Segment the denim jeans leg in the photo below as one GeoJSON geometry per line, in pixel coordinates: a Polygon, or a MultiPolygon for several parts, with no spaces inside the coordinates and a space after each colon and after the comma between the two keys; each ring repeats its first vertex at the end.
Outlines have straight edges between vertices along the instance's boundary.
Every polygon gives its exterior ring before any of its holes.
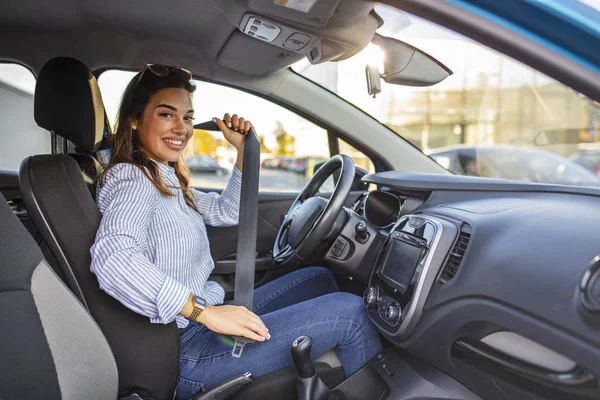
{"type": "Polygon", "coordinates": [[[313,339],[311,357],[315,358],[332,349],[336,349],[347,376],[351,375],[377,353],[381,348],[379,335],[366,314],[360,297],[347,293],[338,292],[317,297],[261,315],[261,317],[270,331],[271,339],[264,342],[246,345],[240,358],[236,359],[231,356],[231,343],[221,336],[205,329],[200,330],[182,347],[181,354],[179,390],[178,398],[184,398],[202,383],[209,389],[218,383],[235,375],[249,371],[256,376],[261,376],[277,370],[291,366],[290,346],[295,339],[302,335],[310,335],[313,339]]]}
{"type": "Polygon", "coordinates": [[[320,296],[339,291],[337,284],[331,273],[327,268],[321,267],[308,267],[294,271],[265,284],[254,291],[254,307],[253,311],[258,315],[264,314],[320,296]]]}

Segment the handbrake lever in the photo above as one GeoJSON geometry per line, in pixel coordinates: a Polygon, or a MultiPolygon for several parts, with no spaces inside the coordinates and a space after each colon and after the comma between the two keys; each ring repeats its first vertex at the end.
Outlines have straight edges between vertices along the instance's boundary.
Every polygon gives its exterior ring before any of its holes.
{"type": "Polygon", "coordinates": [[[250,372],[246,372],[219,384],[215,387],[205,392],[198,394],[190,400],[224,400],[229,398],[239,391],[248,384],[252,382],[253,378],[252,374],[250,372]]]}

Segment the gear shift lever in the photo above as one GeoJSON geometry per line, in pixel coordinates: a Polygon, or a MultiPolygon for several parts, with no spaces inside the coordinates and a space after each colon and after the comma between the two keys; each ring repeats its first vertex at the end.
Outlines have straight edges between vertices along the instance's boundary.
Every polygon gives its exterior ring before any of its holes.
{"type": "Polygon", "coordinates": [[[310,353],[313,339],[309,336],[299,336],[293,343],[291,349],[291,353],[298,375],[297,387],[298,391],[298,400],[322,400],[339,399],[340,397],[332,394],[331,390],[325,384],[316,373],[314,365],[310,357],[310,353]]]}
{"type": "Polygon", "coordinates": [[[312,338],[309,336],[300,336],[292,343],[291,353],[299,378],[304,379],[313,377],[316,373],[315,368],[310,357],[310,353],[312,345],[312,338]]]}

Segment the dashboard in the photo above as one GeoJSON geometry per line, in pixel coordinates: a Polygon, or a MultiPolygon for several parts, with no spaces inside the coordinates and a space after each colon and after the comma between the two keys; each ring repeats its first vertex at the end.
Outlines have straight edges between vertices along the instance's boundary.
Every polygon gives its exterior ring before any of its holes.
{"type": "Polygon", "coordinates": [[[366,312],[381,334],[395,346],[428,362],[487,399],[577,399],[600,398],[598,379],[600,375],[600,245],[597,232],[600,225],[600,190],[464,177],[392,172],[365,176],[364,181],[378,185],[378,190],[361,194],[346,211],[349,219],[326,254],[326,260],[361,279],[365,286],[363,299],[366,312]]]}

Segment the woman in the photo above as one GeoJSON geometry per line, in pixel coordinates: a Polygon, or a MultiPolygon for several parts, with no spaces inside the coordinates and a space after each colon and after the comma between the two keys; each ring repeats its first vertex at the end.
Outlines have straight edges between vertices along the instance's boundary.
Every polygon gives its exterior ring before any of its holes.
{"type": "Polygon", "coordinates": [[[103,215],[93,249],[91,270],[97,277],[101,288],[130,309],[148,317],[152,323],[169,323],[176,320],[181,336],[180,371],[177,398],[185,399],[234,375],[248,371],[258,376],[292,365],[289,348],[295,338],[307,334],[313,337],[312,357],[316,357],[335,347],[348,377],[381,350],[378,334],[368,319],[358,296],[339,292],[334,279],[327,269],[316,267],[301,269],[266,284],[254,292],[254,310],[224,304],[224,290],[218,283],[207,280],[214,267],[209,248],[206,225],[224,226],[237,224],[245,137],[251,126],[251,122],[234,115],[214,119],[227,141],[238,150],[236,165],[227,186],[221,195],[201,192],[190,188],[181,154],[193,134],[193,115],[191,74],[183,69],[150,64],[127,85],[120,107],[115,139],[110,163],[99,179],[96,191],[97,203],[103,215]],[[237,335],[257,340],[245,347],[241,359],[231,358],[231,346],[222,335],[237,335]]]}

